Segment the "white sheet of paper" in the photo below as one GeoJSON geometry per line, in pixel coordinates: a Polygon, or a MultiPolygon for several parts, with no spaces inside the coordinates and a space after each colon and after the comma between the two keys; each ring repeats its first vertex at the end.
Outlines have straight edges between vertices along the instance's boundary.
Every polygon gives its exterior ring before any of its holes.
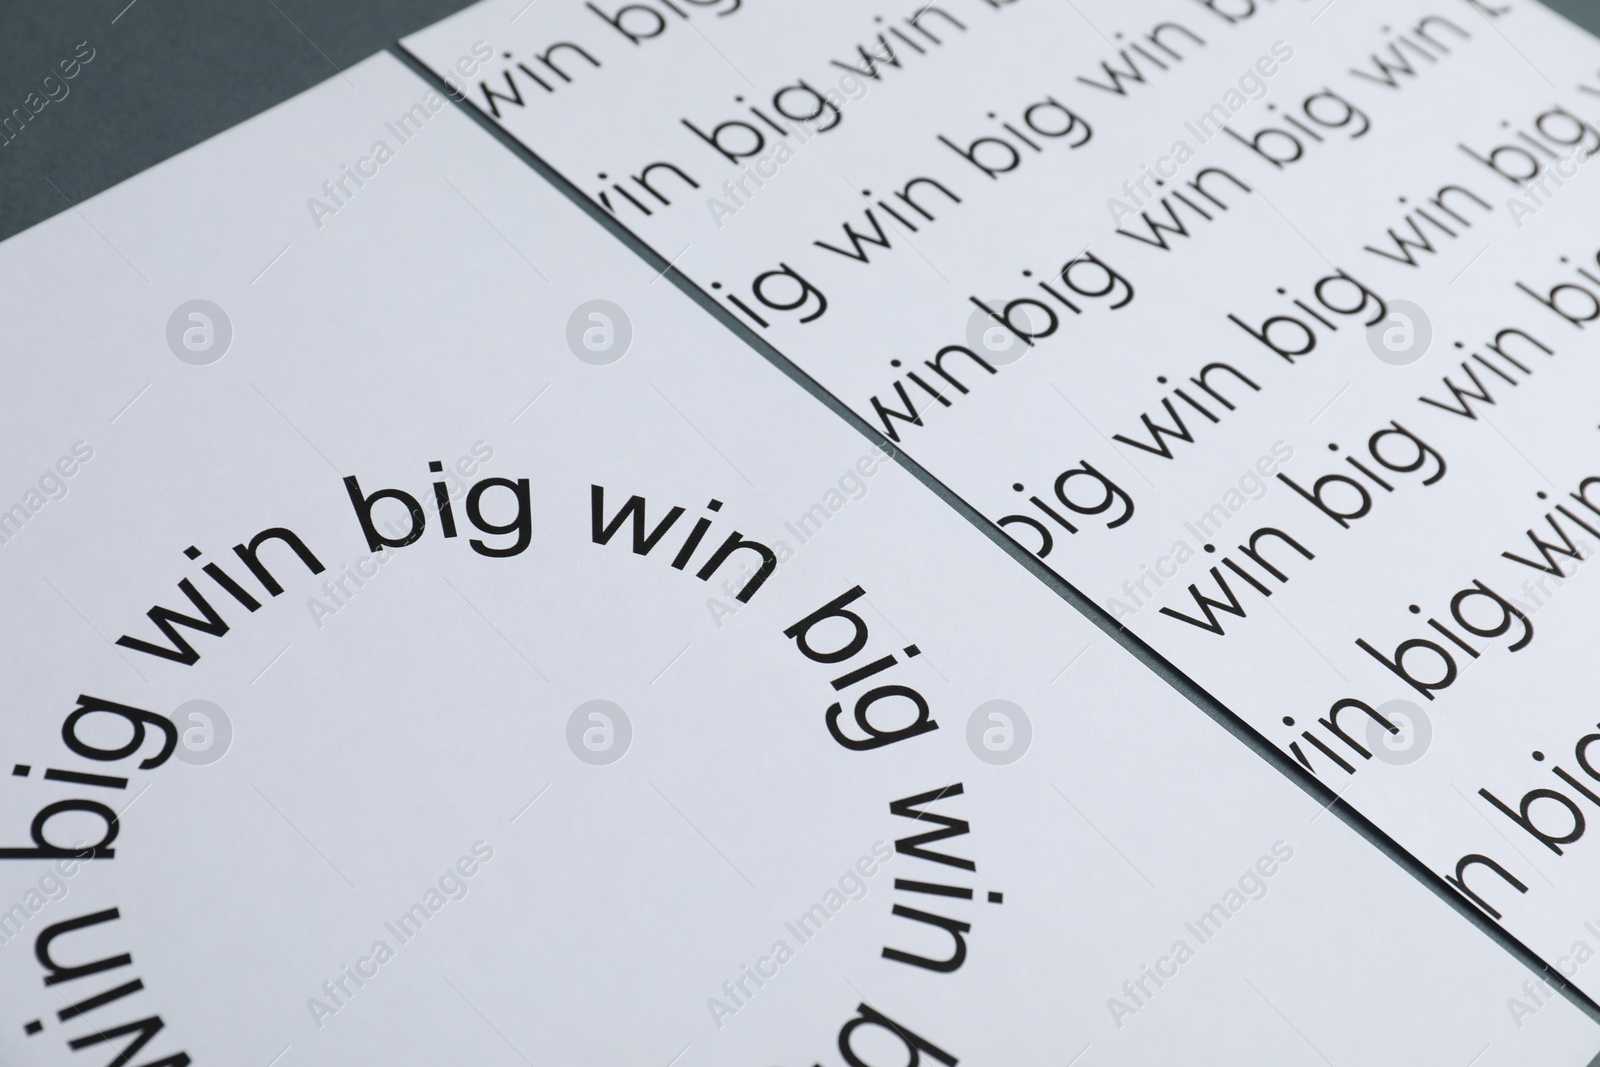
{"type": "MultiPolygon", "coordinates": [[[[727,333],[391,57],[379,57],[0,246],[14,387],[0,398],[0,468],[20,506],[1,546],[10,662],[4,847],[28,850],[37,812],[41,840],[78,847],[107,835],[91,801],[118,812],[113,857],[0,860],[1,1056],[34,1064],[100,1062],[161,1020],[132,1064],[426,1062],[841,1063],[840,1032],[868,1006],[927,1044],[920,1061],[1584,1064],[1600,1042],[1592,1023],[1101,635],[918,484],[727,333]],[[830,663],[812,662],[784,632],[858,585],[863,647],[830,663]],[[590,506],[598,485],[606,519],[637,495],[655,524],[685,508],[652,550],[636,552],[629,527],[597,545],[590,506]],[[829,735],[828,706],[843,703],[842,735],[869,741],[853,710],[873,690],[864,723],[887,737],[915,721],[914,692],[938,728],[858,752],[829,735]],[[742,605],[753,549],[702,579],[706,560],[736,530],[783,560],[742,605]],[[202,617],[201,600],[228,626],[178,627],[194,662],[159,656],[152,604],[202,617]],[[147,710],[181,731],[164,763],[157,719],[136,739],[118,714],[72,715],[81,695],[147,710]],[[373,558],[344,479],[363,497],[399,490],[372,513],[380,534],[418,539],[373,558]],[[230,549],[268,530],[290,530],[322,569],[315,575],[281,535],[258,555],[274,589],[230,549]],[[944,815],[971,829],[922,844],[945,858],[893,853],[944,815]],[[47,975],[124,953],[131,961],[46,984],[47,975]],[[884,957],[885,949],[950,961],[948,973],[884,957]],[[941,789],[915,819],[890,803],[941,789]],[[124,993],[75,1016],[69,1006],[116,989],[124,993]],[[672,565],[702,516],[704,540],[672,565]],[[436,479],[457,527],[446,537],[436,479]]],[[[866,1022],[845,1031],[845,1047],[872,1067],[907,1061],[906,1040],[866,1022]]],[[[799,632],[820,659],[857,632],[839,617],[799,632]]]]}
{"type": "Polygon", "coordinates": [[[1582,677],[1600,605],[1582,564],[1600,542],[1600,470],[1592,332],[1600,314],[1600,267],[1584,237],[1598,214],[1588,157],[1600,144],[1596,42],[1535,3],[1446,0],[1280,4],[1239,0],[1059,4],[959,0],[880,14],[849,3],[543,3],[485,0],[404,44],[794,362],[1442,876],[1464,878],[1474,903],[1591,993],[1600,993],[1594,906],[1600,853],[1584,835],[1600,807],[1596,722],[1582,677]]]}

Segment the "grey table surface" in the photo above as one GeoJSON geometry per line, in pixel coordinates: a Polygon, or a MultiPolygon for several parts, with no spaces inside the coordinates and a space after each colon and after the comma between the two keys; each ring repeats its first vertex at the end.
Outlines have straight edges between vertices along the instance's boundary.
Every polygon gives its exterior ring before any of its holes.
{"type": "MultiPolygon", "coordinates": [[[[85,41],[94,49],[94,59],[70,82],[67,96],[46,106],[16,139],[0,147],[0,240],[9,237],[302,91],[410,33],[468,5],[459,0],[69,0],[29,4],[8,0],[0,14],[0,114],[8,114],[85,41]]],[[[1600,34],[1600,0],[1549,0],[1550,6],[1600,34]]]]}

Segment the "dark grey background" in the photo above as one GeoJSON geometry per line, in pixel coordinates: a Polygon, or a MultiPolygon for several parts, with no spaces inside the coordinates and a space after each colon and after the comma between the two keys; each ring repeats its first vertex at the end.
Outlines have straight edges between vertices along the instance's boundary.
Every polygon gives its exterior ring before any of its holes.
{"type": "MultiPolygon", "coordinates": [[[[321,81],[410,33],[467,5],[468,0],[132,0],[47,0],[41,4],[6,0],[0,19],[0,115],[7,115],[86,39],[96,51],[95,59],[70,83],[68,96],[45,107],[16,139],[0,149],[0,239],[10,236],[185,149],[321,81]]],[[[1549,0],[1551,6],[1600,34],[1600,0],[1549,0]]]]}
{"type": "Polygon", "coordinates": [[[127,0],[0,0],[0,116],[9,115],[50,74],[87,39],[96,56],[70,83],[67,97],[47,105],[15,140],[0,148],[0,240],[21,231],[79,202],[318,83],[413,32],[468,5],[469,0],[134,0],[130,8],[127,0]]]}

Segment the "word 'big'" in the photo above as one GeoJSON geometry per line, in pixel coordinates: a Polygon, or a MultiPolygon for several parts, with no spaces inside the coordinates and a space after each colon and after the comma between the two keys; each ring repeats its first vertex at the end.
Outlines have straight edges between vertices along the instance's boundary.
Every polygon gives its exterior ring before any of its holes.
{"type": "MultiPolygon", "coordinates": [[[[532,533],[530,482],[525,478],[514,480],[499,477],[480,480],[468,490],[464,508],[467,519],[476,530],[487,535],[514,535],[515,539],[510,545],[492,546],[482,539],[472,538],[469,543],[479,555],[500,558],[516,556],[529,547],[532,533]],[[488,491],[495,488],[510,490],[516,509],[509,521],[495,524],[485,516],[483,498],[488,491]]],[[[346,476],[344,483],[370,550],[375,552],[385,547],[406,547],[421,539],[426,530],[427,518],[422,506],[414,496],[402,490],[390,488],[363,494],[356,476],[346,476]],[[375,505],[384,499],[399,502],[409,517],[409,525],[403,534],[392,524],[387,524],[392,537],[378,532],[374,517],[375,505]]],[[[432,484],[441,533],[446,539],[458,537],[457,523],[448,484],[441,480],[432,484]]],[[[442,462],[434,461],[428,465],[432,473],[443,473],[442,462]]]]}

